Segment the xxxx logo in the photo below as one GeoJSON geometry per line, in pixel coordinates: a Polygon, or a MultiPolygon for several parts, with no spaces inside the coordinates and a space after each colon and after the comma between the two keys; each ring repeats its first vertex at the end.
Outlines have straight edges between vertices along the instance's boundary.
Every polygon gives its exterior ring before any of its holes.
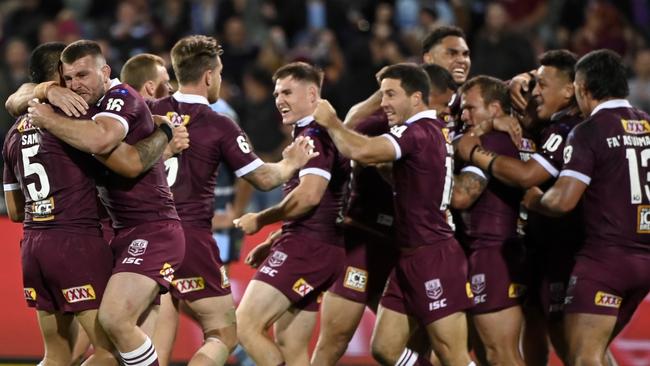
{"type": "Polygon", "coordinates": [[[76,303],[76,302],[92,300],[96,299],[96,295],[93,288],[89,283],[87,285],[65,289],[62,290],[64,297],[68,303],[76,303]]]}
{"type": "Polygon", "coordinates": [[[174,279],[173,284],[180,293],[186,293],[201,290],[205,288],[205,280],[201,277],[195,277],[191,278],[186,278],[174,279]]]}

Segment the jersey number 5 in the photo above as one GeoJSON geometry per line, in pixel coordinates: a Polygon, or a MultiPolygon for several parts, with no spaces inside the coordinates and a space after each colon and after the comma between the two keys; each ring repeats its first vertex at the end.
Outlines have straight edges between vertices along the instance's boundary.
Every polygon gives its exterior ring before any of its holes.
{"type": "Polygon", "coordinates": [[[35,156],[38,152],[40,145],[36,145],[22,149],[22,156],[24,172],[24,177],[26,178],[33,174],[37,175],[39,182],[40,189],[37,189],[35,183],[28,183],[27,188],[30,196],[33,201],[37,201],[45,199],[50,194],[50,186],[47,174],[43,165],[39,163],[30,161],[30,158],[35,156]]]}

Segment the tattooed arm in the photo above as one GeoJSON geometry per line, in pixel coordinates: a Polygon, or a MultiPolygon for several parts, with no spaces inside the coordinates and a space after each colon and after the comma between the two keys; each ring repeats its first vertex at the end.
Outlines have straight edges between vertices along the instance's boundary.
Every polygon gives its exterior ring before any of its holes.
{"type": "Polygon", "coordinates": [[[485,189],[488,183],[487,179],[480,175],[471,171],[465,171],[455,177],[451,204],[453,208],[461,210],[471,207],[485,189]]]}
{"type": "Polygon", "coordinates": [[[120,143],[115,149],[108,154],[102,155],[95,155],[96,158],[114,172],[128,178],[135,178],[152,167],[160,158],[164,149],[168,143],[167,135],[160,128],[156,128],[152,134],[134,145],[130,145],[124,142],[120,143]]]}

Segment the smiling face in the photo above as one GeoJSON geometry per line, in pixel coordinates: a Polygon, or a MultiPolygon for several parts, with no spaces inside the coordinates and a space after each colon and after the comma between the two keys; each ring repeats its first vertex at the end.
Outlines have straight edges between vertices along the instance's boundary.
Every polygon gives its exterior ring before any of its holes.
{"type": "Polygon", "coordinates": [[[313,83],[306,81],[296,79],[292,76],[276,79],[275,88],[273,94],[275,100],[276,106],[282,117],[282,123],[288,125],[293,124],[303,118],[313,114],[317,105],[319,95],[317,86],[313,83]]]}
{"type": "Polygon", "coordinates": [[[110,76],[110,67],[92,55],[88,55],[78,59],[70,64],[62,63],[62,69],[63,77],[67,87],[82,97],[89,105],[94,104],[103,96],[106,90],[105,87],[109,80],[110,76]]]}
{"type": "Polygon", "coordinates": [[[437,64],[447,69],[452,75],[455,82],[460,85],[466,81],[470,70],[471,64],[469,49],[464,39],[457,36],[447,36],[434,46],[426,53],[423,56],[425,64],[437,64]]]}
{"type": "Polygon", "coordinates": [[[536,111],[538,119],[548,120],[555,113],[561,110],[570,104],[572,98],[574,93],[573,85],[569,78],[553,66],[541,66],[538,70],[537,74],[536,85],[532,92],[532,95],[537,105],[536,111]]]}
{"type": "Polygon", "coordinates": [[[381,82],[380,90],[382,95],[381,106],[386,115],[390,126],[404,123],[407,119],[413,115],[414,107],[414,99],[417,92],[409,96],[402,87],[399,79],[384,78],[381,82]]]}

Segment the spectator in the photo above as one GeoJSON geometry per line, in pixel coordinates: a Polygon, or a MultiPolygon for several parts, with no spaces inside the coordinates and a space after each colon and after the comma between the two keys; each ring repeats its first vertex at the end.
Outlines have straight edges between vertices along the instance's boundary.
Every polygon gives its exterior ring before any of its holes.
{"type": "Polygon", "coordinates": [[[650,111],[650,49],[646,49],[639,52],[636,57],[634,65],[634,72],[635,76],[629,81],[629,86],[630,90],[629,99],[630,103],[634,106],[645,111],[650,111]]]}

